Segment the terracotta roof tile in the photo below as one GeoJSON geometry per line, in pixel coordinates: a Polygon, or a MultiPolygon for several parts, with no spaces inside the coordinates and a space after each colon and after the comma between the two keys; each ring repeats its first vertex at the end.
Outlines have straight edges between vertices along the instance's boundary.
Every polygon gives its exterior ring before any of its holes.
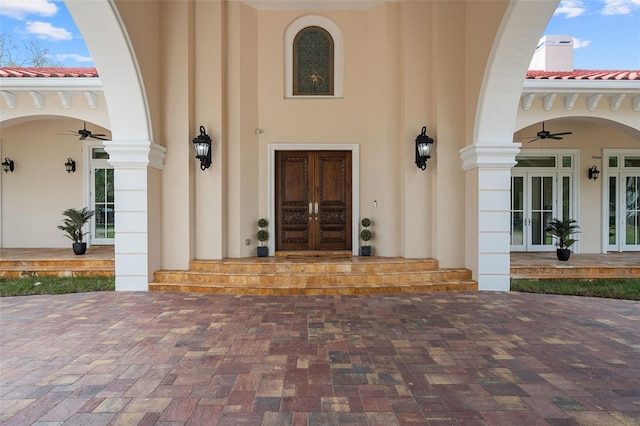
{"type": "Polygon", "coordinates": [[[26,77],[30,78],[49,77],[99,77],[96,68],[69,68],[53,67],[47,68],[25,67],[0,67],[0,77],[13,77],[17,78],[26,77]]]}
{"type": "Polygon", "coordinates": [[[561,80],[640,80],[640,70],[585,70],[563,71],[552,71],[530,70],[526,74],[526,79],[538,79],[561,80]]]}

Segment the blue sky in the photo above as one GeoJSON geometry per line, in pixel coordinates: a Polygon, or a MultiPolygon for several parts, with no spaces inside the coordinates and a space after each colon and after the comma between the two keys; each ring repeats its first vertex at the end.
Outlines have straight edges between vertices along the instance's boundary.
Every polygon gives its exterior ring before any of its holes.
{"type": "MultiPolygon", "coordinates": [[[[571,35],[574,39],[574,68],[579,69],[629,69],[640,70],[640,0],[562,0],[544,33],[546,35],[571,35]]],[[[69,67],[90,67],[94,65],[90,53],[86,47],[79,32],[61,0],[0,0],[0,32],[10,35],[14,44],[21,48],[23,41],[38,40],[41,45],[49,50],[53,60],[69,67]]]]}

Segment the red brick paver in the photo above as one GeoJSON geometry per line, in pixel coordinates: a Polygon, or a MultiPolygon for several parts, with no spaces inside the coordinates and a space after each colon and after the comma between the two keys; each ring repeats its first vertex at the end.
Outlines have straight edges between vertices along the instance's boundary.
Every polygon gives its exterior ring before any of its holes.
{"type": "Polygon", "coordinates": [[[417,424],[426,425],[636,425],[640,424],[640,302],[513,293],[458,292],[390,295],[299,297],[235,296],[177,293],[115,293],[105,292],[50,296],[0,298],[0,423],[7,425],[50,424],[79,425],[125,424],[130,425],[318,425],[322,424],[387,425],[417,424]]]}

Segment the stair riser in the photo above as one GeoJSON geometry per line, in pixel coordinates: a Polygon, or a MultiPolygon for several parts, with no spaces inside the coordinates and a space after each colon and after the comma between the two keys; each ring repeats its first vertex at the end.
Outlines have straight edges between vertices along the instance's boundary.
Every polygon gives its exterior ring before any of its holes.
{"type": "Polygon", "coordinates": [[[395,263],[390,262],[366,263],[334,262],[310,263],[288,262],[267,263],[235,262],[230,263],[209,261],[190,261],[190,270],[201,272],[236,273],[275,274],[307,273],[314,274],[351,273],[407,272],[436,271],[438,267],[438,261],[399,262],[395,263]]]}
{"type": "Polygon", "coordinates": [[[101,269],[105,269],[114,268],[115,262],[111,260],[31,260],[0,260],[0,270],[20,269],[27,270],[33,270],[49,268],[64,269],[88,268],[101,269]]]}
{"type": "Polygon", "coordinates": [[[571,279],[609,279],[640,278],[640,267],[618,267],[614,268],[592,267],[583,268],[579,267],[567,268],[561,268],[555,267],[547,268],[543,267],[529,268],[517,267],[519,268],[511,268],[511,278],[546,279],[560,279],[564,278],[571,279]]]}
{"type": "Polygon", "coordinates": [[[452,271],[442,270],[439,271],[416,273],[361,274],[319,275],[293,275],[285,274],[281,275],[219,274],[188,272],[159,272],[155,274],[154,282],[169,283],[207,283],[237,285],[270,285],[279,284],[291,286],[322,285],[334,285],[338,284],[351,285],[366,285],[424,283],[432,283],[452,281],[471,280],[471,272],[466,270],[458,270],[452,271]]]}
{"type": "Polygon", "coordinates": [[[44,276],[53,277],[83,277],[106,276],[114,276],[114,270],[70,270],[63,269],[59,270],[0,270],[0,278],[19,278],[40,277],[44,276]]]}
{"type": "Polygon", "coordinates": [[[149,286],[149,291],[167,291],[194,292],[216,294],[247,295],[274,295],[287,296],[304,295],[308,296],[327,295],[383,294],[390,293],[410,293],[440,291],[473,291],[477,290],[477,283],[473,282],[462,282],[460,283],[447,283],[430,285],[400,286],[362,287],[333,287],[311,288],[263,287],[259,288],[223,287],[188,285],[151,283],[149,286]]]}

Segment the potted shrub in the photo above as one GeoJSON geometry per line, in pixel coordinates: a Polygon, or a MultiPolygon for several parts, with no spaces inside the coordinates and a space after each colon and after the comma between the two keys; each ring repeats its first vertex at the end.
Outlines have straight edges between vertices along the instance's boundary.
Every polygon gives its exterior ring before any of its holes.
{"type": "Polygon", "coordinates": [[[572,245],[577,241],[571,236],[580,232],[576,220],[571,219],[565,220],[561,220],[556,218],[552,218],[545,227],[545,231],[551,234],[556,240],[557,252],[557,258],[562,261],[566,261],[569,259],[571,252],[569,248],[572,245]]]}
{"type": "Polygon", "coordinates": [[[371,247],[368,243],[372,238],[373,234],[368,228],[372,223],[369,218],[364,218],[360,221],[363,228],[360,233],[360,237],[364,244],[360,248],[360,252],[361,256],[371,256],[371,247]]]}
{"type": "Polygon", "coordinates": [[[62,214],[67,217],[63,221],[63,225],[59,225],[57,228],[66,232],[65,236],[72,240],[73,244],[72,243],[73,250],[76,255],[83,255],[86,251],[86,242],[83,241],[83,237],[89,232],[83,232],[83,227],[90,219],[94,214],[95,212],[85,207],[81,210],[72,208],[65,210],[62,214]]]}
{"type": "Polygon", "coordinates": [[[267,231],[268,221],[264,218],[262,218],[257,221],[259,229],[256,235],[256,237],[260,244],[257,248],[257,253],[258,257],[264,257],[268,256],[268,246],[265,244],[269,237],[268,230],[267,231]]]}

